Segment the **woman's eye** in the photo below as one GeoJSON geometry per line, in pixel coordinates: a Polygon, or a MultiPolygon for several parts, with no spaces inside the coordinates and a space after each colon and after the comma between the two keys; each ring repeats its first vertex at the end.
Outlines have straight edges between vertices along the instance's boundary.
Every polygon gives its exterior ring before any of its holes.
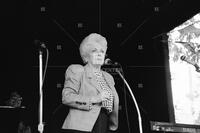
{"type": "Polygon", "coordinates": [[[101,53],[104,53],[104,50],[101,50],[101,53]]]}
{"type": "Polygon", "coordinates": [[[96,49],[95,49],[91,51],[93,52],[92,53],[96,52],[96,49]]]}
{"type": "Polygon", "coordinates": [[[93,53],[97,52],[100,53],[105,53],[105,51],[104,50],[100,50],[94,49],[90,51],[93,53]]]}

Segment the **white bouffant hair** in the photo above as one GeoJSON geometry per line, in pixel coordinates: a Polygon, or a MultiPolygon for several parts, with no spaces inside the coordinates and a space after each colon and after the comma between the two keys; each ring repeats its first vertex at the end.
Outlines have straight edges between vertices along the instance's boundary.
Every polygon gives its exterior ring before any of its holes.
{"type": "Polygon", "coordinates": [[[90,50],[96,45],[98,44],[102,46],[105,50],[106,52],[107,48],[107,42],[106,38],[99,34],[95,33],[92,33],[90,34],[84,38],[82,42],[81,43],[79,48],[81,57],[84,63],[86,64],[89,61],[87,61],[90,50]]]}

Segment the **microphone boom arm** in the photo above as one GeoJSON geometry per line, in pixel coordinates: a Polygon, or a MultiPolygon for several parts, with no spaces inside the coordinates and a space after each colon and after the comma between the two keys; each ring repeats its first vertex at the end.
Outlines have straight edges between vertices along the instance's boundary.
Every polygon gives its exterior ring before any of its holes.
{"type": "Polygon", "coordinates": [[[131,89],[124,77],[122,75],[120,71],[118,69],[117,72],[120,76],[126,85],[130,93],[135,105],[138,115],[139,129],[140,133],[143,133],[142,126],[142,121],[140,111],[135,98],[131,89]]]}

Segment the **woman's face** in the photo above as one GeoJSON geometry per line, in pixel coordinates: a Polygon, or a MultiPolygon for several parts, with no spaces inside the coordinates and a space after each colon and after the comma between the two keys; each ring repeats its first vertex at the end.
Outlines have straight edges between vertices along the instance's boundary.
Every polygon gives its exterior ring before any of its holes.
{"type": "Polygon", "coordinates": [[[92,64],[93,65],[103,65],[105,57],[106,51],[106,49],[101,45],[97,43],[92,45],[94,46],[90,49],[89,54],[88,63],[92,64]]]}

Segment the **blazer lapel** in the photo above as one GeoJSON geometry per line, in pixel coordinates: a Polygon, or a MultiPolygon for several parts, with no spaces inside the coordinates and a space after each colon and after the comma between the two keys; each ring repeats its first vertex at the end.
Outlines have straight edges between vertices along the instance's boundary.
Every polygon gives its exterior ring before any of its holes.
{"type": "Polygon", "coordinates": [[[108,77],[104,71],[103,70],[103,74],[104,78],[110,89],[112,89],[112,85],[111,85],[109,77],[108,77]]]}
{"type": "Polygon", "coordinates": [[[89,68],[87,64],[85,67],[86,76],[90,84],[96,88],[98,92],[101,92],[102,90],[98,84],[98,83],[94,77],[93,73],[92,72],[89,68]]]}

